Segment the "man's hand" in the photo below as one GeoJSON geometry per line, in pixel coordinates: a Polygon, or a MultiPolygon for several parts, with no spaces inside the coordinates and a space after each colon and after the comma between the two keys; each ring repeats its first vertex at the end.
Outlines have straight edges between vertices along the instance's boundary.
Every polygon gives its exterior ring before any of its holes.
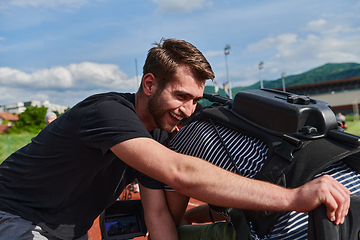
{"type": "Polygon", "coordinates": [[[308,212],[315,208],[321,204],[325,204],[327,209],[327,214],[328,218],[336,224],[342,224],[346,215],[348,214],[348,210],[350,205],[350,191],[343,185],[327,174],[311,181],[300,187],[295,189],[296,193],[295,208],[297,212],[308,212]]]}

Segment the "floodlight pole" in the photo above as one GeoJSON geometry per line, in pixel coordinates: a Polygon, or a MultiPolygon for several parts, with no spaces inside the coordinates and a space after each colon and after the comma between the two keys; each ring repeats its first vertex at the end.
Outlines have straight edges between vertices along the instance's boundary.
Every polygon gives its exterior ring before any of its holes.
{"type": "Polygon", "coordinates": [[[259,71],[260,81],[261,89],[263,89],[263,84],[261,71],[263,67],[264,62],[263,64],[262,60],[259,64],[259,71]]]}
{"type": "Polygon", "coordinates": [[[232,98],[232,92],[231,85],[229,77],[228,67],[227,56],[230,52],[230,49],[231,47],[228,43],[224,49],[225,59],[226,64],[227,80],[229,87],[229,94],[231,100],[232,98]]]}
{"type": "Polygon", "coordinates": [[[282,81],[283,91],[286,92],[285,83],[286,72],[282,72],[282,81]]]}

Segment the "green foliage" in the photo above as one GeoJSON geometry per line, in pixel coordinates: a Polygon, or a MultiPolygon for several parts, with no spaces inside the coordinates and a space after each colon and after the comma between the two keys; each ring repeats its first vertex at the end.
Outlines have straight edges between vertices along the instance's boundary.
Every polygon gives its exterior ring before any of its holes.
{"type": "MultiPolygon", "coordinates": [[[[301,74],[295,75],[291,75],[286,77],[286,86],[293,86],[334,80],[355,77],[360,76],[360,64],[356,63],[346,63],[334,64],[330,63],[301,74]]],[[[276,80],[263,80],[264,88],[282,88],[282,79],[280,78],[276,80]]],[[[255,89],[260,89],[260,81],[252,85],[243,87],[236,87],[232,88],[232,94],[234,97],[236,93],[240,91],[255,89]]],[[[214,87],[207,86],[205,89],[205,92],[214,93],[214,87]]],[[[222,96],[226,96],[223,89],[220,88],[218,93],[222,96]]],[[[236,79],[232,80],[236,82],[236,79]]]]}
{"type": "MultiPolygon", "coordinates": [[[[63,114],[61,114],[57,111],[53,111],[56,115],[58,117],[61,115],[63,114]]],[[[66,110],[65,109],[65,111],[66,111],[66,110]]]]}
{"type": "Polygon", "coordinates": [[[6,119],[4,119],[2,123],[2,125],[6,125],[11,122],[10,120],[6,119]]]}
{"type": "MultiPolygon", "coordinates": [[[[319,67],[297,75],[293,75],[287,76],[285,80],[286,82],[286,86],[292,86],[308,84],[326,81],[348,78],[353,77],[360,76],[360,64],[356,63],[329,63],[319,67]]],[[[264,88],[282,88],[282,79],[280,78],[278,79],[269,81],[263,80],[264,88]]],[[[236,92],[244,90],[256,89],[260,89],[260,81],[250,86],[234,88],[232,92],[236,92]]]]}
{"type": "Polygon", "coordinates": [[[14,126],[7,131],[11,134],[27,132],[30,133],[34,133],[36,134],[40,132],[45,126],[45,124],[44,120],[46,113],[47,109],[46,107],[28,106],[25,111],[19,115],[19,120],[15,122],[14,126]]]}
{"type": "MultiPolygon", "coordinates": [[[[329,63],[319,67],[297,75],[293,75],[287,76],[285,80],[287,87],[299,85],[308,84],[326,81],[355,77],[360,76],[360,64],[356,63],[338,63],[340,64],[333,63],[329,63]]],[[[274,80],[263,80],[264,88],[282,88],[282,79],[281,78],[274,80]]],[[[256,89],[260,89],[260,81],[250,86],[237,87],[232,88],[232,92],[233,98],[237,92],[247,90],[256,89]]],[[[213,86],[206,86],[204,92],[211,93],[215,92],[213,86]]],[[[218,94],[222,96],[227,97],[223,89],[219,88],[218,94]]],[[[206,106],[210,105],[208,101],[204,100],[200,103],[206,106]]],[[[237,81],[235,78],[231,81],[237,81]]]]}

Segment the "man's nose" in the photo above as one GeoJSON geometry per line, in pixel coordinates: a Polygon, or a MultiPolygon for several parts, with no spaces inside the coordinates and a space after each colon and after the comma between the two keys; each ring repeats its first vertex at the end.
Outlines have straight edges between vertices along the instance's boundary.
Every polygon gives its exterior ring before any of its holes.
{"type": "Polygon", "coordinates": [[[180,108],[181,112],[187,117],[190,117],[195,110],[196,106],[197,105],[192,102],[194,101],[188,101],[184,103],[180,108]]]}

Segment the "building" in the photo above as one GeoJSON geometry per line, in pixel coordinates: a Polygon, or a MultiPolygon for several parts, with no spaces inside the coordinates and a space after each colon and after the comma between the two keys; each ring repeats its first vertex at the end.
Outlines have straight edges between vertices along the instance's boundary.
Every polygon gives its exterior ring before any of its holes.
{"type": "Polygon", "coordinates": [[[19,120],[19,118],[17,114],[13,114],[6,112],[0,112],[0,125],[2,125],[4,120],[8,120],[11,124],[11,122],[19,120]]]}
{"type": "Polygon", "coordinates": [[[5,112],[13,114],[17,114],[21,113],[25,111],[26,107],[25,107],[23,102],[19,102],[17,103],[9,104],[1,106],[0,107],[0,112],[5,112]]]}
{"type": "Polygon", "coordinates": [[[27,106],[34,106],[41,107],[43,106],[47,108],[51,111],[56,111],[61,114],[65,112],[66,109],[68,109],[68,107],[50,103],[49,101],[45,101],[43,102],[35,100],[31,100],[33,101],[25,102],[21,102],[10,104],[0,106],[0,112],[5,112],[15,114],[19,114],[25,111],[27,106]]]}
{"type": "MultiPolygon", "coordinates": [[[[315,83],[286,87],[286,91],[289,92],[301,95],[305,95],[318,100],[324,101],[330,104],[335,113],[341,112],[344,114],[354,114],[355,116],[359,116],[360,90],[360,76],[356,77],[341,79],[315,83]]],[[[278,88],[277,90],[282,90],[282,88],[278,88]]]]}
{"type": "Polygon", "coordinates": [[[13,114],[6,112],[0,112],[0,134],[5,133],[7,129],[11,127],[13,122],[19,120],[19,118],[17,114],[13,114]],[[8,120],[7,124],[3,124],[5,120],[8,120]]]}

